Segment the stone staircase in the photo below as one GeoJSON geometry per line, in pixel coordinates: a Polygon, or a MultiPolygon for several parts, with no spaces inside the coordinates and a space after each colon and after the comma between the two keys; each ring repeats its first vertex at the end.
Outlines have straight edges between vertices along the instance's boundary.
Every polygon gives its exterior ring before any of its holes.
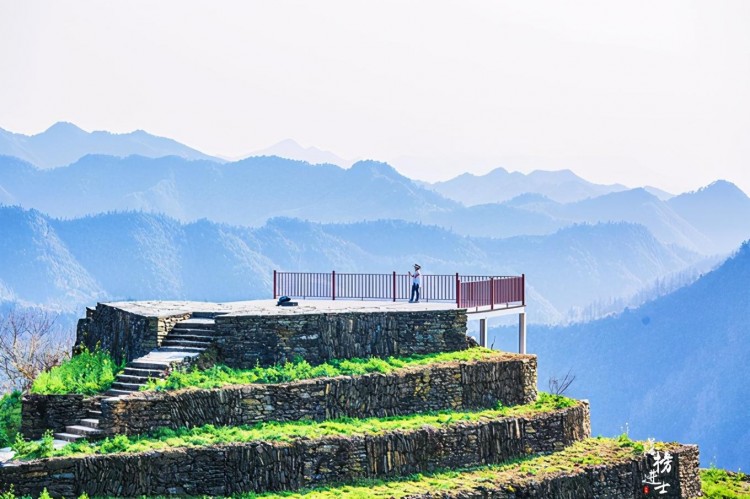
{"type": "Polygon", "coordinates": [[[101,416],[101,399],[106,398],[102,396],[95,396],[88,400],[92,408],[88,410],[87,417],[80,420],[75,424],[66,426],[66,431],[53,434],[55,439],[69,442],[73,442],[83,438],[95,439],[101,436],[102,432],[99,428],[99,419],[101,416]]]}
{"type": "Polygon", "coordinates": [[[67,426],[65,432],[55,433],[55,439],[66,441],[75,441],[83,438],[94,439],[104,436],[99,425],[101,399],[111,397],[122,397],[138,391],[152,378],[164,378],[171,367],[196,357],[210,346],[214,337],[214,318],[198,316],[178,322],[162,343],[161,347],[128,363],[123,371],[116,378],[110,389],[101,396],[95,396],[91,402],[93,409],[88,411],[87,417],[80,420],[75,424],[67,426]]]}

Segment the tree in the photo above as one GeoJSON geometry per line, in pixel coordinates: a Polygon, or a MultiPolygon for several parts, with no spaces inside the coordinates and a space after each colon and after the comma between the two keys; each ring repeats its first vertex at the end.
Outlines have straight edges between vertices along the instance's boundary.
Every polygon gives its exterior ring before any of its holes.
{"type": "Polygon", "coordinates": [[[551,393],[557,395],[563,395],[565,392],[575,380],[576,376],[569,370],[564,377],[560,380],[555,376],[551,376],[548,381],[548,386],[551,393]]]}
{"type": "Polygon", "coordinates": [[[70,357],[72,339],[69,334],[65,334],[56,324],[57,316],[41,309],[12,309],[6,313],[0,315],[0,375],[3,392],[19,389],[24,392],[28,391],[37,375],[41,372],[50,369],[70,357]]]}

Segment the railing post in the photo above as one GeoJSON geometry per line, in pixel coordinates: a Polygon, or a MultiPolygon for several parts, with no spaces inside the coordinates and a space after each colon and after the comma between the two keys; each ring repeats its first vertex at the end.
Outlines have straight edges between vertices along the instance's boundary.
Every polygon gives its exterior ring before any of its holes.
{"type": "Polygon", "coordinates": [[[275,300],[277,297],[277,271],[275,270],[273,270],[273,299],[275,300]]]}
{"type": "Polygon", "coordinates": [[[336,286],[335,275],[335,271],[336,270],[332,271],[332,300],[335,300],[336,294],[336,286]]]}
{"type": "Polygon", "coordinates": [[[397,285],[396,282],[396,273],[397,272],[393,271],[392,276],[392,284],[393,302],[397,301],[396,300],[397,285]]]}
{"type": "Polygon", "coordinates": [[[521,281],[522,287],[522,303],[524,307],[525,305],[525,274],[522,274],[521,279],[522,277],[522,283],[521,281]]]}
{"type": "Polygon", "coordinates": [[[456,299],[457,307],[460,308],[461,301],[460,300],[460,280],[459,275],[457,272],[455,276],[456,280],[456,299]]]}
{"type": "Polygon", "coordinates": [[[490,304],[491,310],[494,310],[495,299],[494,286],[494,277],[490,277],[490,304]]]}

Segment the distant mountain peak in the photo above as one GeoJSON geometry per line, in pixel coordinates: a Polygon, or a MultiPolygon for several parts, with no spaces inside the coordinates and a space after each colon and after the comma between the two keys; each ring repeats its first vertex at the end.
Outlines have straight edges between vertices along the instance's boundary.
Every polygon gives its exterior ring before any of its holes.
{"type": "Polygon", "coordinates": [[[35,137],[46,134],[88,134],[84,130],[72,123],[64,121],[60,121],[55,123],[43,132],[35,135],[35,137]]]}
{"type": "Polygon", "coordinates": [[[552,171],[535,170],[527,174],[515,171],[510,172],[501,166],[483,175],[463,174],[446,181],[431,184],[430,188],[446,197],[463,203],[468,206],[492,203],[502,203],[524,193],[536,193],[541,194],[558,203],[567,203],[627,189],[619,184],[609,185],[595,184],[587,181],[568,169],[552,171]]]}
{"type": "Polygon", "coordinates": [[[392,178],[404,178],[396,169],[387,163],[375,160],[360,160],[353,164],[349,170],[353,173],[365,173],[375,175],[380,175],[392,178]]]}
{"type": "Polygon", "coordinates": [[[739,187],[731,182],[723,179],[720,179],[713,182],[708,185],[698,189],[697,193],[708,193],[712,192],[725,194],[730,193],[733,195],[740,195],[744,197],[748,196],[739,187]]]}
{"type": "Polygon", "coordinates": [[[331,151],[323,150],[313,146],[305,147],[301,145],[291,138],[287,138],[267,148],[253,152],[246,157],[263,156],[277,156],[283,158],[307,162],[311,164],[331,164],[346,168],[352,165],[353,161],[342,158],[331,151]]]}
{"type": "Polygon", "coordinates": [[[69,122],[60,121],[54,124],[43,132],[31,136],[11,133],[0,133],[0,155],[14,156],[41,168],[50,168],[68,165],[89,154],[96,154],[123,157],[138,155],[155,158],[167,156],[177,156],[192,160],[197,159],[221,161],[170,139],[153,135],[141,130],[120,134],[103,131],[88,132],[69,122]]]}

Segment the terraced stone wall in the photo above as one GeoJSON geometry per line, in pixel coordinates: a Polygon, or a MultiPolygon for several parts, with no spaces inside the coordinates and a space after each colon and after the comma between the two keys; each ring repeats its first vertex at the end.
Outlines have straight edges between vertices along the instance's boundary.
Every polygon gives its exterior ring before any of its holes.
{"type": "Polygon", "coordinates": [[[98,346],[108,351],[116,359],[124,359],[128,361],[146,354],[159,346],[164,338],[171,330],[177,322],[189,318],[191,314],[187,313],[159,317],[138,315],[107,304],[98,303],[95,309],[87,309],[87,317],[79,320],[77,326],[76,347],[85,346],[91,350],[98,346]]]}
{"type": "Polygon", "coordinates": [[[65,395],[48,395],[28,394],[23,396],[21,408],[21,434],[28,439],[39,439],[47,429],[57,432],[65,432],[65,427],[82,418],[86,417],[87,411],[93,407],[93,400],[87,396],[75,394],[65,395]]]}
{"type": "Polygon", "coordinates": [[[461,350],[467,348],[466,325],[467,318],[465,310],[446,310],[410,312],[375,312],[371,311],[263,316],[217,316],[216,323],[218,361],[236,368],[252,368],[258,364],[266,366],[291,360],[296,356],[300,356],[312,364],[319,364],[328,360],[338,358],[402,356],[461,350]]]}
{"type": "MultiPolygon", "coordinates": [[[[200,495],[228,495],[251,491],[288,490],[367,478],[400,476],[442,468],[454,468],[502,462],[531,453],[550,452],[587,437],[590,432],[588,403],[581,403],[573,407],[525,418],[504,418],[492,421],[462,422],[440,428],[428,427],[406,432],[390,432],[365,436],[334,436],[316,439],[301,439],[290,442],[255,442],[134,454],[99,455],[47,459],[0,468],[0,486],[5,488],[13,484],[18,495],[38,495],[45,486],[52,496],[76,497],[83,493],[93,496],[129,496],[179,494],[200,495]]],[[[677,458],[674,467],[679,471],[681,461],[677,458]]]]}
{"type": "Polygon", "coordinates": [[[316,379],[282,384],[254,384],[210,390],[183,390],[172,392],[142,392],[119,399],[104,399],[101,405],[100,428],[108,434],[140,434],[162,427],[175,428],[208,424],[223,425],[240,425],[268,421],[284,421],[304,419],[322,420],[340,417],[365,417],[397,415],[424,411],[457,410],[495,407],[498,401],[508,406],[533,402],[536,398],[536,356],[508,354],[501,357],[469,362],[455,362],[418,366],[398,370],[388,374],[375,373],[366,375],[316,379]]]}

